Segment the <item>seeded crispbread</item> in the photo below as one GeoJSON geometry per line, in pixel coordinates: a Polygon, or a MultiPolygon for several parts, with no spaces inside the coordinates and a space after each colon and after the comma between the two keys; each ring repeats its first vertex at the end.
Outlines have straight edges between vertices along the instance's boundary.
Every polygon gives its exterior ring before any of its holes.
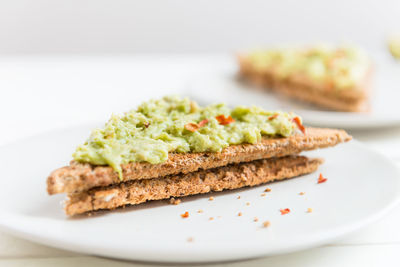
{"type": "Polygon", "coordinates": [[[114,209],[121,206],[138,204],[151,200],[157,200],[206,193],[213,191],[220,191],[228,189],[235,189],[250,186],[255,186],[261,184],[295,177],[309,173],[314,172],[323,161],[320,159],[309,159],[303,156],[288,156],[280,158],[272,158],[237,164],[233,164],[217,168],[170,176],[150,179],[134,180],[106,187],[95,188],[88,191],[69,195],[66,203],[65,210],[68,215],[75,215],[88,212],[105,209],[114,209]]]}
{"type": "MultiPolygon", "coordinates": [[[[188,153],[184,154],[170,153],[169,158],[165,163],[158,164],[142,163],[130,163],[122,166],[124,181],[162,177],[169,175],[194,172],[200,169],[209,169],[223,166],[234,163],[247,162],[262,159],[276,157],[280,157],[297,154],[303,151],[333,146],[339,143],[351,140],[351,136],[342,130],[313,128],[307,128],[305,135],[299,133],[287,138],[263,138],[261,142],[256,144],[251,144],[233,145],[225,149],[219,153],[188,153]]],[[[82,192],[94,187],[105,186],[121,183],[117,173],[110,166],[95,166],[90,164],[71,162],[70,165],[56,170],[51,173],[47,180],[47,189],[49,194],[82,192]]]]}
{"type": "Polygon", "coordinates": [[[288,78],[284,80],[278,79],[272,70],[265,70],[261,72],[254,69],[252,65],[245,56],[239,56],[238,59],[240,70],[240,75],[246,80],[254,84],[263,88],[275,91],[287,97],[318,105],[318,106],[333,110],[351,112],[363,112],[368,111],[370,107],[368,100],[371,86],[372,72],[372,65],[363,80],[353,88],[344,90],[335,90],[335,88],[331,88],[329,84],[325,84],[316,83],[304,76],[299,75],[288,78]]]}

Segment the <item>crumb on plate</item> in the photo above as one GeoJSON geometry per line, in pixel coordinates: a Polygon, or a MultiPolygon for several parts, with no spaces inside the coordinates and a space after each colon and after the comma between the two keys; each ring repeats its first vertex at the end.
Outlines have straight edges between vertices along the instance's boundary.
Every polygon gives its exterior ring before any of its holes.
{"type": "Polygon", "coordinates": [[[262,226],[265,228],[269,227],[271,225],[270,221],[266,221],[264,222],[263,222],[262,226]]]}
{"type": "Polygon", "coordinates": [[[179,199],[171,198],[169,202],[171,203],[169,204],[177,205],[181,203],[181,200],[179,199]]]}

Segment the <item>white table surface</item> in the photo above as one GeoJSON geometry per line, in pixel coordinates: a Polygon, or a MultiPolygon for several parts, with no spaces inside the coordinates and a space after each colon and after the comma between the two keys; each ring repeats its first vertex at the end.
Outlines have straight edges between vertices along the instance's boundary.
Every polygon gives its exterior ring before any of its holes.
{"type": "MultiPolygon", "coordinates": [[[[152,55],[130,56],[73,56],[29,56],[0,57],[0,145],[31,135],[53,129],[62,128],[91,121],[105,121],[112,112],[122,112],[151,97],[178,93],[186,89],[191,77],[200,73],[224,71],[232,67],[233,62],[229,57],[220,55],[152,55]]],[[[232,263],[229,266],[360,266],[400,266],[400,205],[383,219],[360,231],[328,245],[296,253],[232,263]]],[[[126,262],[79,254],[52,248],[20,239],[0,231],[0,266],[111,266],[153,266],[146,263],[126,262]]],[[[400,166],[400,127],[386,129],[349,131],[354,137],[393,159],[400,166]]],[[[225,264],[214,264],[211,266],[221,266],[225,264]]]]}

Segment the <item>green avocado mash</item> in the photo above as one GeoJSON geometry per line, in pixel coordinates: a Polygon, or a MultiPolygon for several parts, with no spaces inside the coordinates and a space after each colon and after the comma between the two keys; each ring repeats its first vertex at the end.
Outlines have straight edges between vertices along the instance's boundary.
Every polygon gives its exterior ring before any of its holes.
{"type": "MultiPolygon", "coordinates": [[[[239,106],[233,109],[228,108],[225,104],[216,104],[205,107],[200,107],[194,102],[186,98],[172,97],[165,97],[158,100],[151,100],[140,105],[136,110],[132,110],[122,115],[113,115],[103,128],[94,130],[87,141],[82,145],[78,146],[73,155],[74,159],[79,162],[86,162],[97,165],[110,165],[122,178],[121,165],[131,162],[148,162],[154,164],[165,162],[168,158],[168,152],[184,153],[189,152],[219,152],[224,148],[234,144],[249,143],[253,144],[259,142],[262,136],[291,136],[299,126],[292,121],[297,116],[290,113],[266,111],[258,107],[239,106]]],[[[300,119],[294,120],[301,123],[300,119]]]]}
{"type": "Polygon", "coordinates": [[[400,37],[395,37],[397,38],[393,38],[388,41],[389,50],[392,55],[395,59],[400,60],[400,37]]]}
{"type": "Polygon", "coordinates": [[[322,45],[309,48],[280,48],[264,50],[260,50],[250,53],[248,57],[255,70],[260,72],[267,71],[271,72],[281,79],[301,77],[305,77],[317,83],[328,84],[333,85],[334,88],[339,90],[343,89],[356,88],[358,84],[365,78],[370,66],[370,62],[365,52],[359,48],[347,46],[339,47],[333,47],[326,45],[322,45]]]}

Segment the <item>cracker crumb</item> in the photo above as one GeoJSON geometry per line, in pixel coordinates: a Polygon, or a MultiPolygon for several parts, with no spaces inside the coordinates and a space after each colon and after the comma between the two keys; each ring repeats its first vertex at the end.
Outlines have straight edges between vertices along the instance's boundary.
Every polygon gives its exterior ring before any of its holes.
{"type": "Polygon", "coordinates": [[[261,195],[262,197],[266,196],[266,193],[262,193],[261,195]]]}
{"type": "Polygon", "coordinates": [[[307,213],[312,213],[313,211],[313,209],[312,208],[308,208],[307,211],[307,213]]]}
{"type": "Polygon", "coordinates": [[[304,192],[300,192],[299,195],[304,195],[306,193],[304,192]]]}
{"type": "Polygon", "coordinates": [[[240,212],[239,211],[238,216],[242,216],[242,212],[240,212]]]}
{"type": "Polygon", "coordinates": [[[250,204],[250,202],[246,202],[246,205],[249,206],[250,204]]]}
{"type": "Polygon", "coordinates": [[[187,242],[193,242],[195,240],[191,237],[190,236],[187,240],[187,242]]]}
{"type": "Polygon", "coordinates": [[[270,221],[266,221],[264,222],[263,222],[262,226],[265,228],[269,227],[271,225],[270,221]]]}
{"type": "Polygon", "coordinates": [[[214,197],[209,197],[209,201],[213,201],[214,199],[214,197]]]}
{"type": "Polygon", "coordinates": [[[263,191],[266,192],[271,192],[273,190],[271,188],[267,188],[263,191]]]}
{"type": "Polygon", "coordinates": [[[189,216],[189,212],[187,211],[183,214],[181,214],[181,217],[184,218],[188,218],[189,216]]]}
{"type": "Polygon", "coordinates": [[[209,219],[210,221],[215,219],[213,218],[215,217],[210,217],[209,219]]]}
{"type": "Polygon", "coordinates": [[[256,217],[255,216],[253,221],[255,222],[258,222],[259,219],[256,217]]]}
{"type": "Polygon", "coordinates": [[[201,209],[196,212],[200,213],[203,213],[203,210],[201,209]]]}
{"type": "Polygon", "coordinates": [[[240,199],[242,197],[238,196],[237,199],[240,199]]]}
{"type": "Polygon", "coordinates": [[[181,200],[179,199],[171,198],[169,202],[171,203],[169,204],[177,205],[181,203],[181,200]]]}

